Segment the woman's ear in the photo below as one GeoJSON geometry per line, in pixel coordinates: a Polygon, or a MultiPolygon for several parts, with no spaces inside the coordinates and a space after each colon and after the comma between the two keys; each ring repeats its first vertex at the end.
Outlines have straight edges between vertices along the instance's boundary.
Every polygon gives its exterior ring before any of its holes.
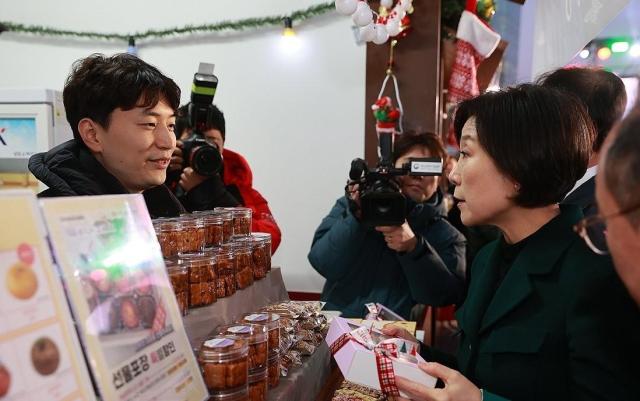
{"type": "Polygon", "coordinates": [[[102,150],[102,144],[100,140],[99,132],[102,128],[96,122],[89,118],[84,118],[78,122],[78,131],[85,145],[94,153],[100,153],[102,150]]]}

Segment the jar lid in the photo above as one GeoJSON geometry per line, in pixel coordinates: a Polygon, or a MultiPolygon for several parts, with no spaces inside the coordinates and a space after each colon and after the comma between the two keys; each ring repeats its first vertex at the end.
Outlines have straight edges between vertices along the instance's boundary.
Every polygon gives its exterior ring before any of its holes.
{"type": "Polygon", "coordinates": [[[232,213],[233,217],[246,216],[251,216],[252,212],[252,209],[243,207],[225,207],[223,208],[216,208],[213,210],[221,210],[225,211],[230,212],[232,213]]]}
{"type": "Polygon", "coordinates": [[[209,225],[219,225],[223,224],[223,220],[222,216],[215,214],[209,214],[202,217],[204,224],[209,225]]]}
{"type": "Polygon", "coordinates": [[[184,215],[179,218],[179,220],[185,228],[196,228],[203,227],[204,225],[204,221],[202,217],[200,217],[192,215],[184,215]]]}
{"type": "Polygon", "coordinates": [[[236,324],[222,325],[217,328],[216,332],[221,335],[233,335],[245,338],[247,338],[250,344],[259,344],[267,341],[267,331],[266,326],[258,324],[240,323],[234,323],[236,324]]]}
{"type": "Polygon", "coordinates": [[[268,371],[267,367],[263,367],[249,372],[248,380],[249,384],[250,384],[262,381],[267,379],[268,377],[268,371]]]}
{"type": "Polygon", "coordinates": [[[188,266],[200,266],[208,264],[214,264],[216,260],[216,255],[213,253],[209,253],[199,252],[197,253],[190,253],[180,254],[178,258],[178,264],[188,266]]]}
{"type": "Polygon", "coordinates": [[[248,356],[248,344],[247,340],[238,336],[226,335],[218,335],[204,341],[200,347],[199,358],[204,362],[218,362],[229,361],[248,356]]]}
{"type": "Polygon", "coordinates": [[[226,210],[223,209],[225,208],[216,208],[213,210],[213,214],[219,216],[224,220],[222,221],[229,221],[233,219],[233,216],[231,212],[226,210]]]}
{"type": "Polygon", "coordinates": [[[187,273],[187,266],[183,264],[180,264],[177,259],[166,259],[165,261],[166,269],[169,274],[176,273],[187,273]]]}
{"type": "Polygon", "coordinates": [[[208,215],[213,215],[217,213],[213,210],[196,210],[198,211],[194,211],[189,214],[190,213],[181,214],[186,216],[191,215],[199,217],[207,216],[208,215]]]}
{"type": "Polygon", "coordinates": [[[235,250],[240,250],[251,251],[251,248],[253,244],[253,242],[251,238],[244,235],[235,235],[231,237],[231,239],[230,246],[235,250]]]}
{"type": "Polygon", "coordinates": [[[271,242],[271,234],[267,233],[259,233],[253,232],[250,234],[250,238],[254,244],[259,244],[257,245],[264,244],[270,244],[271,242]]]}
{"type": "Polygon", "coordinates": [[[157,233],[159,230],[160,232],[165,231],[172,231],[181,230],[182,226],[181,222],[175,218],[163,218],[161,219],[157,219],[153,221],[153,226],[157,233]]]}
{"type": "Polygon", "coordinates": [[[221,259],[233,259],[235,256],[235,251],[231,243],[225,243],[218,247],[215,247],[215,249],[211,248],[213,253],[214,251],[216,255],[216,256],[221,259]]]}
{"type": "Polygon", "coordinates": [[[267,326],[268,330],[279,328],[279,321],[280,317],[278,314],[267,312],[260,312],[256,313],[251,313],[243,314],[241,319],[243,322],[255,324],[261,324],[267,326]]]}

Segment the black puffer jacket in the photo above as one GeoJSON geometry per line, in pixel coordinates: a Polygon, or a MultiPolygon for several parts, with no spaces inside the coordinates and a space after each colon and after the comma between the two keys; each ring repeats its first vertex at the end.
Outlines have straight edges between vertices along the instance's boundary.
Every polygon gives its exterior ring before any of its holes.
{"type": "MultiPolygon", "coordinates": [[[[50,197],[96,195],[127,194],[128,192],[117,179],[106,170],[90,152],[87,148],[79,144],[74,140],[70,140],[46,152],[33,155],[29,160],[28,167],[35,177],[50,188],[37,195],[41,197],[50,197]]],[[[147,190],[143,193],[151,217],[177,216],[185,210],[175,196],[163,184],[147,190]]]]}

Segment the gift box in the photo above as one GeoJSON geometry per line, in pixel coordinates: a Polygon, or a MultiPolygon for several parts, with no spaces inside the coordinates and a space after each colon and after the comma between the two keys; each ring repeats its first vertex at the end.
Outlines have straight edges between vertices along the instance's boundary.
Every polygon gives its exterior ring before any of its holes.
{"type": "Polygon", "coordinates": [[[368,320],[349,318],[348,321],[353,324],[359,326],[364,326],[368,328],[373,328],[380,331],[387,325],[392,325],[396,327],[402,328],[406,330],[413,335],[415,335],[416,329],[416,321],[400,321],[378,320],[368,320]]]}
{"type": "Polygon", "coordinates": [[[395,383],[395,376],[400,376],[432,388],[436,385],[436,379],[419,369],[418,363],[426,361],[419,355],[417,343],[398,338],[389,338],[376,330],[362,326],[357,326],[342,318],[336,317],[331,324],[326,339],[335,360],[345,379],[354,383],[379,390],[388,395],[395,396],[400,395],[407,398],[407,394],[399,393],[395,383]]]}

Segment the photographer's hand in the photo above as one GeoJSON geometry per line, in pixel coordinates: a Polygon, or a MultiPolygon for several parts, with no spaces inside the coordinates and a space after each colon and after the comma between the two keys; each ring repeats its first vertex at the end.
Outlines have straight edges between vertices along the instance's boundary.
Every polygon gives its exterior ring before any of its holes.
{"type": "Polygon", "coordinates": [[[176,142],[176,147],[173,152],[168,170],[168,172],[175,171],[179,171],[183,169],[183,160],[182,145],[183,147],[182,141],[178,140],[176,142]]]}
{"type": "Polygon", "coordinates": [[[386,243],[389,248],[398,252],[409,252],[416,248],[417,242],[417,238],[406,221],[400,226],[377,226],[375,229],[383,234],[386,243]]]}
{"type": "Polygon", "coordinates": [[[360,219],[361,215],[360,200],[359,188],[359,184],[350,184],[348,183],[345,189],[349,200],[353,203],[353,207],[350,208],[352,212],[357,219],[360,219]]]}
{"type": "Polygon", "coordinates": [[[185,167],[180,177],[179,184],[183,189],[187,192],[196,187],[206,180],[208,177],[201,175],[197,173],[190,167],[185,167]]]}

